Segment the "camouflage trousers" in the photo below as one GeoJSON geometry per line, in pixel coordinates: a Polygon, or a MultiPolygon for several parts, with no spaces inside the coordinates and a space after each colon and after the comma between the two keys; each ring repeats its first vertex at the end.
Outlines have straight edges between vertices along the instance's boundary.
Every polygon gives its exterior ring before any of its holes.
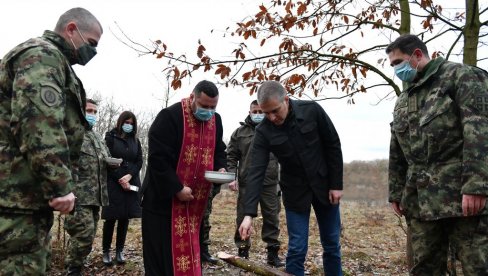
{"type": "Polygon", "coordinates": [[[64,227],[67,232],[70,236],[68,244],[68,253],[65,259],[65,267],[82,267],[88,254],[91,252],[93,243],[96,233],[99,216],[100,207],[96,206],[76,206],[75,212],[66,216],[64,227]]]}
{"type": "Polygon", "coordinates": [[[411,271],[411,275],[446,275],[447,267],[448,248],[450,244],[455,249],[457,258],[462,264],[463,273],[465,276],[488,275],[488,216],[475,216],[471,217],[447,218],[434,221],[424,221],[413,218],[407,219],[407,223],[411,232],[414,261],[414,265],[411,271]]]}
{"type": "Polygon", "coordinates": [[[46,260],[49,249],[49,233],[53,223],[53,214],[51,211],[41,212],[36,212],[31,214],[8,213],[0,211],[0,275],[8,276],[25,275],[46,275],[46,260]]]}
{"type": "MultiPolygon", "coordinates": [[[[280,241],[278,240],[280,232],[279,219],[279,214],[281,210],[281,197],[278,191],[278,185],[265,185],[262,189],[259,204],[260,209],[263,220],[262,219],[261,238],[267,244],[267,248],[280,248],[280,241]]],[[[234,237],[234,241],[238,249],[239,248],[250,248],[251,244],[251,239],[243,240],[241,238],[238,230],[244,218],[244,199],[246,191],[246,187],[239,186],[239,192],[237,201],[236,220],[236,229],[234,237]]]]}
{"type": "Polygon", "coordinates": [[[212,210],[212,202],[215,197],[215,196],[219,194],[221,190],[221,185],[213,185],[211,190],[210,193],[205,211],[202,223],[201,222],[200,233],[200,244],[208,246],[211,243],[210,238],[210,231],[211,227],[210,222],[210,217],[212,210]]]}

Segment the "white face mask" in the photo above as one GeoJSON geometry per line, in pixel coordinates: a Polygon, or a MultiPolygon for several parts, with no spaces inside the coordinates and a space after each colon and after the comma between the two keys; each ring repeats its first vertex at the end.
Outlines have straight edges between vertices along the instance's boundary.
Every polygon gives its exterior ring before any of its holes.
{"type": "Polygon", "coordinates": [[[250,114],[251,120],[255,123],[259,123],[264,119],[265,115],[263,114],[250,114]]]}

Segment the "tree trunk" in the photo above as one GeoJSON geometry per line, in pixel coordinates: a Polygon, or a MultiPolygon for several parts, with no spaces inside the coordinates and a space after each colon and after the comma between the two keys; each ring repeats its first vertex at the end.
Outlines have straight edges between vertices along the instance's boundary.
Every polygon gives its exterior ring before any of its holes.
{"type": "MultiPolygon", "coordinates": [[[[408,0],[401,0],[399,1],[401,13],[401,21],[399,30],[400,34],[401,35],[405,34],[409,34],[411,29],[411,17],[410,8],[408,0]]],[[[465,0],[468,1],[470,0],[465,0]]]]}
{"type": "MultiPolygon", "coordinates": [[[[399,0],[401,15],[401,21],[400,25],[399,30],[400,35],[406,34],[410,34],[411,26],[411,15],[410,8],[408,0],[399,0]]],[[[395,89],[397,96],[402,92],[396,90],[395,89]]],[[[404,81],[402,84],[404,89],[406,85],[404,81]]],[[[409,246],[407,243],[407,247],[409,246]]]]}
{"type": "Polygon", "coordinates": [[[244,270],[252,272],[258,275],[267,276],[292,276],[292,275],[278,269],[262,264],[253,262],[243,258],[237,257],[238,256],[228,254],[224,252],[219,252],[218,257],[224,261],[230,264],[240,268],[244,270]]]}
{"type": "Polygon", "coordinates": [[[465,0],[466,8],[466,22],[465,26],[463,30],[464,40],[463,64],[473,65],[477,65],[477,50],[479,39],[479,35],[481,24],[479,17],[479,7],[478,0],[465,0]]]}

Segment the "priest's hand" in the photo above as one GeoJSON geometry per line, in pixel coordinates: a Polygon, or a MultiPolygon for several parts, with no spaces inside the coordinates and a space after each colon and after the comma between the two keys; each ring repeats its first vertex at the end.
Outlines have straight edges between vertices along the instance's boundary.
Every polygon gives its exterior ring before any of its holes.
{"type": "Polygon", "coordinates": [[[239,230],[240,236],[242,240],[246,240],[250,238],[252,230],[252,217],[250,216],[245,216],[239,228],[239,230]]]}
{"type": "Polygon", "coordinates": [[[194,196],[192,194],[192,189],[189,187],[185,186],[184,188],[177,193],[176,194],[177,198],[181,201],[185,201],[184,202],[193,200],[194,198],[194,196]]]}
{"type": "Polygon", "coordinates": [[[235,180],[231,182],[228,185],[229,189],[232,191],[237,191],[238,189],[238,180],[235,180]]]}

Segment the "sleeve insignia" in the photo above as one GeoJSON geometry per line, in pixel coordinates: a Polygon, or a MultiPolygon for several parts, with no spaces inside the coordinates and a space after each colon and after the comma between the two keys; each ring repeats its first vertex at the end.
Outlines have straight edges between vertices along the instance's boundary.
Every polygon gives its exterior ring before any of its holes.
{"type": "Polygon", "coordinates": [[[42,86],[41,88],[40,95],[42,100],[46,105],[50,107],[54,106],[59,105],[60,101],[61,101],[59,92],[53,87],[49,86],[42,86]]]}
{"type": "Polygon", "coordinates": [[[485,114],[488,114],[488,96],[484,95],[476,95],[475,100],[475,104],[477,109],[481,112],[485,114]]]}

